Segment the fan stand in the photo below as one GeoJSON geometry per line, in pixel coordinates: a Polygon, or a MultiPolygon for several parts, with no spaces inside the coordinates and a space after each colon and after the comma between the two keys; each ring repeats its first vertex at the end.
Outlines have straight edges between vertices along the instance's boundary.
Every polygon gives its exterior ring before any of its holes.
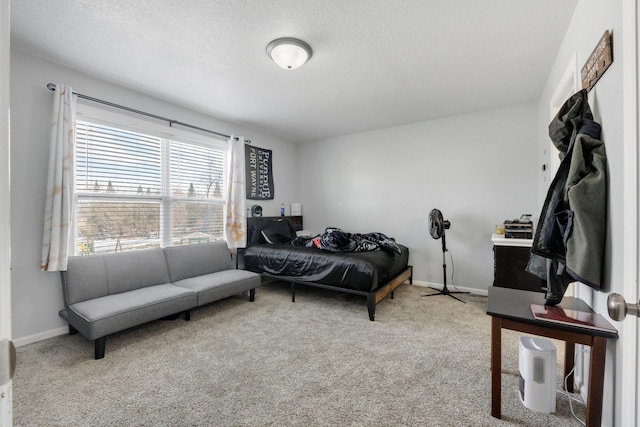
{"type": "Polygon", "coordinates": [[[442,241],[443,261],[444,285],[442,289],[439,289],[431,287],[429,288],[436,290],[437,292],[432,294],[422,295],[422,297],[427,297],[441,295],[446,295],[459,301],[463,303],[467,303],[466,302],[457,297],[451,294],[467,294],[470,292],[456,291],[450,291],[447,287],[446,261],[445,255],[447,251],[445,237],[444,228],[441,237],[442,241]]]}

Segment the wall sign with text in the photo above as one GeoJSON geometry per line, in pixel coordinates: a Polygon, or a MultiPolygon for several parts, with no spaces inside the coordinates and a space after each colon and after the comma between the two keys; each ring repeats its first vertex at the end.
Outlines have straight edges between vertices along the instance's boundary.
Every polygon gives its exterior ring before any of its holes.
{"type": "Polygon", "coordinates": [[[583,89],[591,90],[596,83],[602,76],[612,63],[613,61],[611,41],[611,36],[609,30],[607,30],[598,42],[596,46],[584,65],[581,70],[581,77],[583,89]]]}
{"type": "Polygon", "coordinates": [[[272,160],[272,150],[263,149],[250,145],[245,145],[246,188],[246,198],[253,200],[267,200],[274,199],[274,190],[272,160]]]}

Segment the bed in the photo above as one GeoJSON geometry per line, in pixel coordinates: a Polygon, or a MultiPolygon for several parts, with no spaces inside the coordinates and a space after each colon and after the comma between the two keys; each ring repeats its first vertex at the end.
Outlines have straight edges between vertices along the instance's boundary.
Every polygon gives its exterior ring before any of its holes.
{"type": "Polygon", "coordinates": [[[377,304],[389,295],[393,298],[394,290],[406,281],[412,282],[412,267],[408,265],[409,250],[406,246],[398,244],[399,254],[381,250],[362,252],[331,252],[313,247],[296,246],[287,242],[287,238],[266,240],[267,232],[274,228],[273,223],[278,222],[280,231],[286,226],[293,235],[302,228],[301,217],[294,217],[292,222],[287,218],[269,217],[269,218],[248,218],[248,246],[244,253],[244,269],[258,273],[265,277],[287,282],[291,284],[292,301],[295,302],[295,289],[298,284],[323,288],[366,297],[369,318],[372,322],[375,318],[375,309],[377,304]]]}

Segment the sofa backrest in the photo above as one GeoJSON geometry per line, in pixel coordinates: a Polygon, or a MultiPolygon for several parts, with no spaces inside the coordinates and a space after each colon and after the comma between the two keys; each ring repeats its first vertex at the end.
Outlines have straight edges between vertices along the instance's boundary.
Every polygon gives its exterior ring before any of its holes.
{"type": "Polygon", "coordinates": [[[232,258],[225,241],[218,241],[211,243],[206,243],[190,245],[166,247],[164,251],[169,269],[171,282],[225,270],[229,270],[234,268],[232,258]]]}
{"type": "Polygon", "coordinates": [[[159,284],[169,283],[170,279],[164,253],[161,248],[87,256],[69,257],[67,271],[63,273],[63,283],[66,301],[68,305],[91,299],[159,284]]]}
{"type": "Polygon", "coordinates": [[[67,270],[62,272],[63,280],[63,288],[66,306],[79,302],[108,295],[108,290],[106,270],[103,259],[100,254],[95,256],[76,256],[68,258],[68,263],[67,270]]]}

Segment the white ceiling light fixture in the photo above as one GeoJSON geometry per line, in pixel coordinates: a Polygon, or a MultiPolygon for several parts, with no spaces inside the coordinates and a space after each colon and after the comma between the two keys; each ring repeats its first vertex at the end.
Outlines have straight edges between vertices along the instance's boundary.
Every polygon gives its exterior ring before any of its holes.
{"type": "Polygon", "coordinates": [[[267,53],[277,65],[285,69],[290,70],[297,69],[307,62],[312,57],[312,49],[308,44],[301,40],[288,37],[287,37],[274,40],[267,45],[267,53]]]}

